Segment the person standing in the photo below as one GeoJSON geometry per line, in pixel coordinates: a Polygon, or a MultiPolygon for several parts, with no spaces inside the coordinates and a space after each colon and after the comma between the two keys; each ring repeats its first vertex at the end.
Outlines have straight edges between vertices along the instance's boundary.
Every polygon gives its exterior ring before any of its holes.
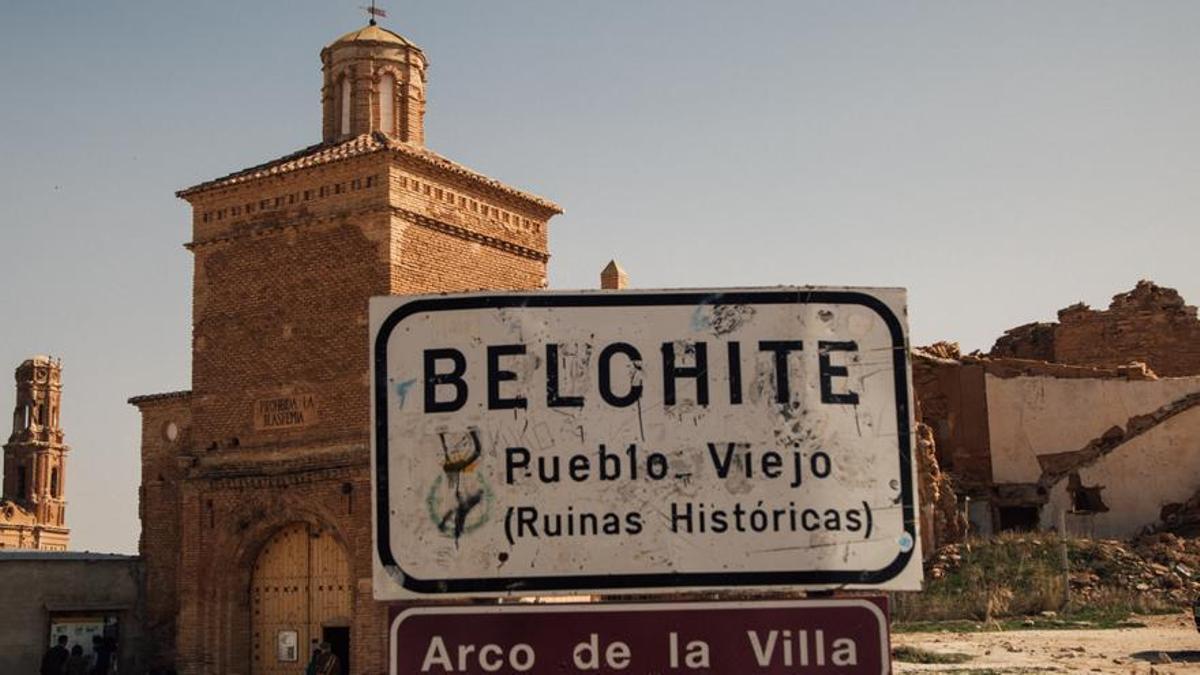
{"type": "Polygon", "coordinates": [[[71,649],[70,655],[66,661],[64,671],[65,675],[88,675],[89,660],[83,655],[83,649],[81,645],[76,644],[71,649]]]}
{"type": "Polygon", "coordinates": [[[102,638],[99,636],[93,636],[93,657],[94,659],[91,671],[91,675],[109,675],[112,664],[113,656],[115,650],[115,643],[109,638],[102,638]]]}
{"type": "Polygon", "coordinates": [[[312,643],[310,659],[306,667],[305,675],[318,675],[318,663],[320,658],[321,652],[320,646],[317,640],[313,639],[312,643]]]}
{"type": "Polygon", "coordinates": [[[40,669],[40,675],[63,675],[66,663],[69,656],[69,652],[66,647],[68,640],[67,635],[59,635],[55,644],[46,651],[42,659],[40,669]]]}
{"type": "Polygon", "coordinates": [[[319,647],[320,649],[320,655],[317,660],[317,671],[318,675],[342,675],[340,660],[332,651],[331,645],[327,642],[322,642],[319,647]]]}

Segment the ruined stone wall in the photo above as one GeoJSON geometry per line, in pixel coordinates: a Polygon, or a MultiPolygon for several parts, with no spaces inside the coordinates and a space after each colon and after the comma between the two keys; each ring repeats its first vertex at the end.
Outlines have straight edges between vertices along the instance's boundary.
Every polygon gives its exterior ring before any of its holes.
{"type": "Polygon", "coordinates": [[[1192,498],[1200,484],[1200,414],[1200,406],[1192,406],[1178,414],[1166,418],[1146,431],[1110,448],[1094,460],[1084,463],[1050,488],[1048,501],[1041,514],[1042,528],[1054,527],[1058,512],[1069,511],[1068,526],[1074,534],[1097,538],[1128,539],[1160,523],[1164,510],[1192,498]],[[1094,490],[1096,510],[1079,513],[1079,500],[1074,491],[1079,489],[1094,490]]]}
{"type": "Polygon", "coordinates": [[[1200,389],[1200,377],[1159,379],[1142,364],[1107,368],[1069,365],[1035,360],[962,355],[952,343],[940,343],[914,350],[912,362],[917,421],[927,426],[934,438],[935,458],[941,472],[952,478],[955,493],[972,498],[972,524],[988,532],[1004,507],[1041,508],[1048,502],[1051,487],[1070,476],[1046,473],[1061,456],[1071,461],[1073,453],[1116,426],[1125,427],[1132,416],[1142,415],[1200,389]]]}
{"type": "Polygon", "coordinates": [[[1042,360],[1068,364],[1111,368],[1137,362],[1145,363],[1158,376],[1171,377],[1200,374],[1200,324],[1196,307],[1187,305],[1175,290],[1158,286],[1151,281],[1140,281],[1133,290],[1115,296],[1107,310],[1094,310],[1082,303],[1068,307],[1058,313],[1059,322],[1028,324],[1009,330],[996,342],[991,351],[992,356],[1042,360]]]}
{"type": "Polygon", "coordinates": [[[1036,483],[1043,473],[1043,456],[1077,450],[1115,426],[1123,429],[1132,417],[1145,414],[1184,396],[1200,390],[1200,377],[1132,381],[1122,378],[1064,378],[1049,376],[1000,377],[989,375],[987,379],[987,402],[990,425],[990,442],[994,480],[998,483],[1036,483]]]}
{"type": "Polygon", "coordinates": [[[1165,504],[1186,500],[1200,484],[1200,454],[1196,453],[1200,427],[1200,377],[1149,379],[1133,379],[1119,376],[1071,377],[989,374],[986,382],[993,468],[998,505],[1038,507],[1041,528],[1056,528],[1060,512],[1066,514],[1073,533],[1102,537],[1128,537],[1156,523],[1165,504]]]}
{"type": "Polygon", "coordinates": [[[1195,306],[1187,306],[1175,290],[1161,287],[1143,280],[1131,292],[1115,295],[1108,309],[1099,311],[1078,305],[1061,310],[1055,340],[1056,360],[1061,362],[1105,366],[1118,366],[1134,361],[1144,362],[1158,375],[1168,377],[1200,374],[1200,324],[1195,306]]]}
{"type": "Polygon", "coordinates": [[[926,556],[933,554],[939,546],[961,540],[965,534],[964,524],[959,517],[958,503],[950,475],[942,471],[937,460],[934,437],[929,426],[918,422],[915,429],[918,478],[918,499],[922,550],[926,556]]]}
{"type": "Polygon", "coordinates": [[[990,353],[994,357],[1000,357],[1035,360],[1051,362],[1056,361],[1055,336],[1057,324],[1040,322],[1026,324],[1008,330],[997,340],[990,353]]]}
{"type": "Polygon", "coordinates": [[[936,450],[936,458],[941,470],[953,476],[956,488],[961,492],[977,495],[985,494],[992,481],[992,474],[984,380],[985,370],[982,364],[962,361],[956,346],[940,343],[930,348],[916,350],[912,358],[913,381],[917,420],[930,428],[936,450]]]}

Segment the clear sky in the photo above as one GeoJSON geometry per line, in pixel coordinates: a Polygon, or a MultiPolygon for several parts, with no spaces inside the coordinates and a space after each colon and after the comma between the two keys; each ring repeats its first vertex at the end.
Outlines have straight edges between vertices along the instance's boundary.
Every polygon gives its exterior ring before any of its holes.
{"type": "MultiPolygon", "coordinates": [[[[1200,300],[1200,2],[847,2],[663,0],[408,0],[388,3],[385,25],[423,46],[430,60],[426,140],[431,148],[479,171],[558,201],[567,211],[551,224],[551,287],[594,287],[608,258],[618,258],[638,287],[800,284],[907,286],[914,343],[956,339],[967,349],[986,349],[1006,327],[1053,318],[1056,310],[1079,300],[1100,306],[1144,277],[1177,288],[1192,303],[1200,300]]],[[[128,396],[190,387],[190,215],[173,191],[319,141],[319,49],[364,22],[356,0],[54,2],[0,5],[0,406],[13,400],[9,370],[31,354],[49,352],[64,359],[63,422],[72,451],[66,476],[73,548],[124,552],[136,550],[139,422],[128,396]]]]}

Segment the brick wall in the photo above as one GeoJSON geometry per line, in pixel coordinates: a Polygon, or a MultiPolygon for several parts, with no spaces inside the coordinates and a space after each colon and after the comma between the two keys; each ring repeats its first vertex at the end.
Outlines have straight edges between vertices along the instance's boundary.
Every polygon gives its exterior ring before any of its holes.
{"type": "Polygon", "coordinates": [[[145,625],[148,667],[156,667],[173,663],[176,632],[177,582],[180,546],[179,490],[180,470],[179,459],[181,450],[190,444],[190,398],[185,391],[176,394],[131,401],[138,406],[142,416],[141,481],[139,492],[139,516],[142,523],[139,550],[143,560],[144,582],[149,591],[145,598],[145,625]]]}
{"type": "Polygon", "coordinates": [[[1200,374],[1200,325],[1196,307],[1187,305],[1174,289],[1160,287],[1148,281],[1141,281],[1132,291],[1116,295],[1107,310],[1093,310],[1083,305],[1076,305],[1059,311],[1059,323],[1055,335],[1055,354],[1058,361],[1072,364],[1114,367],[1134,361],[1144,362],[1159,376],[1179,376],[1200,374]]]}
{"type": "Polygon", "coordinates": [[[1056,361],[1055,344],[1055,335],[1057,327],[1055,323],[1038,322],[1026,324],[1007,330],[998,338],[990,352],[990,356],[997,357],[1050,361],[1056,361]]]}
{"type": "Polygon", "coordinates": [[[912,371],[917,420],[928,426],[933,436],[937,462],[941,470],[953,476],[958,491],[973,495],[985,495],[992,481],[992,472],[984,378],[985,370],[983,364],[962,362],[956,348],[952,353],[931,353],[929,349],[913,351],[912,371]]]}
{"type": "MultiPolygon", "coordinates": [[[[366,298],[387,292],[389,280],[387,194],[382,181],[362,190],[350,190],[353,181],[385,173],[379,155],[322,167],[288,181],[286,192],[314,195],[306,207],[265,213],[260,219],[229,223],[222,232],[200,227],[195,245],[193,364],[193,436],[199,447],[221,449],[323,439],[363,438],[369,421],[364,374],[367,368],[366,298]],[[257,404],[282,397],[307,394],[314,397],[315,410],[306,424],[266,431],[255,420],[257,404]]],[[[240,187],[234,196],[222,194],[196,208],[211,210],[231,200],[253,204],[258,193],[276,193],[274,181],[240,187]]]]}
{"type": "Polygon", "coordinates": [[[1095,310],[1081,303],[1058,311],[1058,322],[1028,324],[1007,331],[995,344],[990,352],[991,356],[1035,359],[1073,365],[1112,368],[1126,365],[1135,361],[1144,363],[1159,376],[1173,377],[1200,374],[1200,324],[1196,307],[1187,305],[1176,290],[1159,286],[1149,281],[1140,281],[1132,291],[1115,295],[1107,310],[1095,310]]]}

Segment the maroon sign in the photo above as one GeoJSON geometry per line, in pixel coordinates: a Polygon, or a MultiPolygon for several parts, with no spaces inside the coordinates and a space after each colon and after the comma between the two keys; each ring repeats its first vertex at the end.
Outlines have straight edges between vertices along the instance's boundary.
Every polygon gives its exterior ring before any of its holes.
{"type": "Polygon", "coordinates": [[[635,604],[569,604],[414,607],[397,611],[391,626],[391,675],[528,673],[533,675],[575,673],[585,674],[678,675],[776,675],[891,672],[885,598],[843,598],[787,601],[706,602],[635,604]]]}

